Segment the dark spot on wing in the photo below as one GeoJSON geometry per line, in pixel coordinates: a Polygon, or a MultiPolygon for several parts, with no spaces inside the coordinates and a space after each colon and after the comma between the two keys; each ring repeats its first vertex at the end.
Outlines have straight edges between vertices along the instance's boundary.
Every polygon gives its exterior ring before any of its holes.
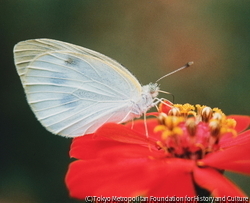
{"type": "Polygon", "coordinates": [[[67,65],[76,66],[77,64],[77,59],[73,57],[68,57],[65,61],[66,66],[67,65]]]}

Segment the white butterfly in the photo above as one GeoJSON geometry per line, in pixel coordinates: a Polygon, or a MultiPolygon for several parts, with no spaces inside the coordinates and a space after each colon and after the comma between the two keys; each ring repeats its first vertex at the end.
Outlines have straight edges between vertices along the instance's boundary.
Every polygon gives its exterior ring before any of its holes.
{"type": "MultiPolygon", "coordinates": [[[[157,83],[150,83],[142,87],[137,79],[125,68],[120,64],[114,60],[98,52],[68,43],[49,39],[35,39],[19,42],[14,48],[14,54],[15,64],[27,97],[28,102],[37,118],[47,130],[53,133],[67,137],[75,137],[95,132],[99,127],[108,122],[122,123],[133,119],[139,117],[152,107],[158,104],[162,100],[157,98],[158,92],[160,91],[157,83]]],[[[189,62],[188,64],[160,78],[156,82],[165,77],[182,69],[190,66],[193,62],[189,62]]]]}
{"type": "Polygon", "coordinates": [[[35,39],[19,42],[14,48],[14,54],[15,64],[27,97],[28,102],[37,118],[42,124],[47,129],[53,133],[67,137],[75,137],[95,132],[101,126],[105,123],[110,122],[120,123],[128,121],[143,114],[149,109],[158,103],[159,99],[156,98],[159,90],[157,83],[151,83],[142,87],[137,79],[125,68],[120,64],[112,59],[104,55],[86,48],[55,40],[47,39],[35,39]]]}

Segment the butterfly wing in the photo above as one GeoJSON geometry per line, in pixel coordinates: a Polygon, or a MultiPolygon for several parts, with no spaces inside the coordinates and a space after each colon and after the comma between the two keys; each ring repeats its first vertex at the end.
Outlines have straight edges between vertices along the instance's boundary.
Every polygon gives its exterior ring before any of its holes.
{"type": "Polygon", "coordinates": [[[48,39],[35,39],[31,40],[28,40],[20,42],[15,46],[14,50],[15,58],[15,62],[18,73],[21,79],[21,81],[23,81],[23,77],[30,62],[36,57],[47,52],[58,51],[65,51],[82,54],[92,56],[101,60],[109,63],[119,71],[118,69],[120,69],[130,80],[138,89],[141,89],[141,86],[136,78],[125,68],[119,63],[109,57],[106,56],[100,53],[83,47],[68,43],[56,40],[48,39]]]}
{"type": "Polygon", "coordinates": [[[38,40],[30,40],[21,42],[15,46],[14,50],[16,66],[26,93],[28,102],[39,121],[50,131],[56,134],[69,137],[74,137],[95,132],[96,129],[106,122],[125,122],[133,117],[131,110],[133,104],[132,100],[140,97],[141,87],[139,83],[133,75],[117,62],[97,52],[67,43],[54,40],[42,39],[38,40]]]}

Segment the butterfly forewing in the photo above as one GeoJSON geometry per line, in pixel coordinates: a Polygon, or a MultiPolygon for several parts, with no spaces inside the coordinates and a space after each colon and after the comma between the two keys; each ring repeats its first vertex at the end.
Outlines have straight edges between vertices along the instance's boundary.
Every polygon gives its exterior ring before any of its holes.
{"type": "Polygon", "coordinates": [[[103,124],[107,122],[123,122],[132,118],[131,115],[132,100],[140,98],[141,87],[136,78],[117,62],[103,55],[88,49],[54,40],[42,39],[37,40],[30,40],[22,42],[16,45],[14,50],[17,69],[22,81],[28,101],[37,118],[47,129],[56,134],[71,137],[92,133],[103,124]]]}
{"type": "Polygon", "coordinates": [[[20,42],[15,46],[14,50],[15,58],[15,62],[17,69],[19,75],[20,75],[22,81],[22,76],[26,75],[25,74],[26,69],[29,63],[36,57],[40,55],[48,52],[59,51],[65,51],[87,55],[94,57],[111,64],[116,71],[121,71],[123,75],[128,77],[130,81],[136,88],[141,89],[141,86],[136,78],[125,68],[119,63],[109,57],[106,56],[98,52],[79,46],[68,43],[50,39],[34,39],[32,40],[28,40],[20,42]]]}

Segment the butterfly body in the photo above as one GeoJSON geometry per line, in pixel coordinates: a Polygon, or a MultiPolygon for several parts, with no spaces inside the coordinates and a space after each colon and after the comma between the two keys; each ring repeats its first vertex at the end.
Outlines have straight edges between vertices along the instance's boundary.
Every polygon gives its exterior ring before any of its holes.
{"type": "Polygon", "coordinates": [[[140,116],[153,106],[159,89],[157,83],[151,83],[142,87],[137,79],[125,68],[120,64],[114,60],[104,55],[86,48],[55,40],[47,39],[35,39],[19,42],[14,48],[14,55],[16,67],[26,94],[28,102],[37,118],[43,125],[47,129],[53,133],[68,137],[75,137],[95,132],[99,127],[105,123],[110,122],[122,123],[140,116]]]}

